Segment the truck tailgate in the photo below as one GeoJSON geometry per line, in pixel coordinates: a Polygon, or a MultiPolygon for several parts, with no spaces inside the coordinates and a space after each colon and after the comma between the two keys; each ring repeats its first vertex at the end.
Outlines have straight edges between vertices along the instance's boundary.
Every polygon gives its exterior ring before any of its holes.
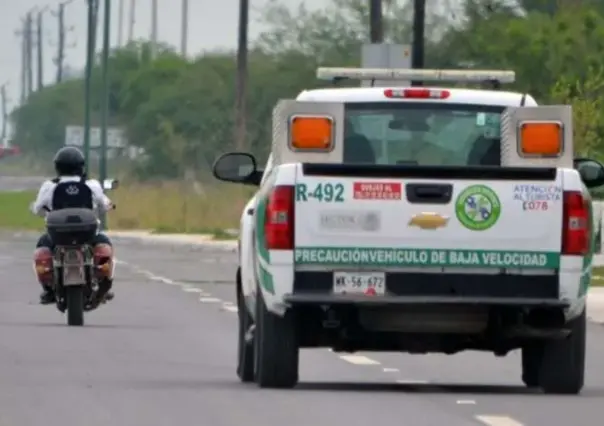
{"type": "Polygon", "coordinates": [[[437,268],[441,271],[448,269],[492,273],[502,269],[531,270],[535,273],[558,268],[563,210],[562,191],[562,174],[553,169],[465,167],[440,167],[315,164],[300,164],[296,178],[295,225],[295,262],[297,270],[312,267],[329,268],[335,266],[359,269],[437,268]]]}

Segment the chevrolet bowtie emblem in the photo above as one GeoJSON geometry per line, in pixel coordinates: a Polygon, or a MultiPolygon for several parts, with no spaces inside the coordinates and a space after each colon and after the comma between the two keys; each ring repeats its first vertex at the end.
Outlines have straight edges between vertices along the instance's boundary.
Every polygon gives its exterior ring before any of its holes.
{"type": "Polygon", "coordinates": [[[419,213],[421,214],[414,215],[409,222],[407,226],[416,226],[422,229],[428,229],[432,230],[440,228],[446,226],[449,220],[449,217],[440,215],[436,213],[419,213]]]}

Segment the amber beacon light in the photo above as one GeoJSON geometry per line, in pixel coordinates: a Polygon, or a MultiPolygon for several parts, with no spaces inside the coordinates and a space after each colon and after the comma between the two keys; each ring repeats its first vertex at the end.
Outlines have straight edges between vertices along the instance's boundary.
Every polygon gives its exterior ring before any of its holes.
{"type": "Polygon", "coordinates": [[[560,155],[563,150],[563,128],[561,123],[557,122],[525,122],[520,125],[519,133],[520,145],[520,154],[528,156],[536,156],[555,157],[560,155]]]}

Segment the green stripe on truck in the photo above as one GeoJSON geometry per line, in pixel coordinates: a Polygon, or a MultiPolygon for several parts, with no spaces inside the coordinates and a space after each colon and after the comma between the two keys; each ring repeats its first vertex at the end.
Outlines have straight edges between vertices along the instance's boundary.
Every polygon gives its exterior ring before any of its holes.
{"type": "Polygon", "coordinates": [[[299,265],[351,265],[385,267],[423,266],[444,267],[521,268],[544,269],[558,269],[560,264],[560,254],[555,252],[511,251],[481,250],[458,250],[429,248],[425,249],[410,248],[374,247],[296,247],[295,252],[295,263],[299,265]]]}
{"type": "Polygon", "coordinates": [[[594,212],[592,199],[588,204],[588,216],[587,223],[592,226],[590,233],[590,247],[588,253],[583,258],[582,273],[579,288],[578,298],[586,295],[590,287],[592,275],[592,266],[594,254],[598,245],[597,238],[600,234],[593,227],[593,216],[594,212]]]}
{"type": "Polygon", "coordinates": [[[270,253],[265,244],[266,240],[264,232],[267,202],[268,198],[266,197],[260,197],[255,210],[256,229],[255,229],[257,253],[259,257],[259,279],[261,287],[265,289],[268,293],[274,294],[274,285],[271,273],[261,264],[264,263],[270,266],[270,253]]]}

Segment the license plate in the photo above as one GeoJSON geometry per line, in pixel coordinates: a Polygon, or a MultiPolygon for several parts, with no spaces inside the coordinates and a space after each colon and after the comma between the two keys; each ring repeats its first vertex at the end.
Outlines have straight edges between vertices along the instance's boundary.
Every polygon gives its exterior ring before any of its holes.
{"type": "Polygon", "coordinates": [[[333,292],[336,294],[355,294],[373,296],[385,294],[385,273],[375,272],[335,272],[333,277],[333,292]]]}
{"type": "Polygon", "coordinates": [[[81,285],[85,284],[85,279],[84,268],[81,266],[64,266],[63,285],[66,286],[81,285]]]}

